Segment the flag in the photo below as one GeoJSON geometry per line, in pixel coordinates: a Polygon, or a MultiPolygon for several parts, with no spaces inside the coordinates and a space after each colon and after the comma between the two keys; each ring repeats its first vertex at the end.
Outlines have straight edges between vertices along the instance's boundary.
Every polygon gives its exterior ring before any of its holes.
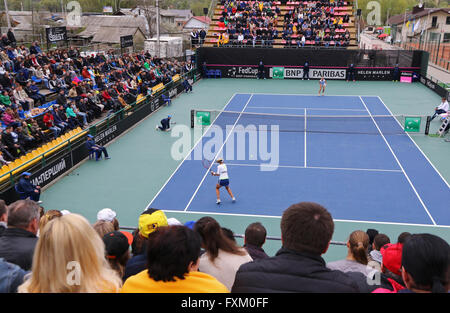
{"type": "Polygon", "coordinates": [[[417,23],[416,22],[413,26],[413,32],[414,32],[419,29],[420,25],[420,20],[418,20],[417,23]]]}
{"type": "Polygon", "coordinates": [[[409,28],[411,23],[409,19],[407,23],[406,22],[406,27],[409,28]]]}

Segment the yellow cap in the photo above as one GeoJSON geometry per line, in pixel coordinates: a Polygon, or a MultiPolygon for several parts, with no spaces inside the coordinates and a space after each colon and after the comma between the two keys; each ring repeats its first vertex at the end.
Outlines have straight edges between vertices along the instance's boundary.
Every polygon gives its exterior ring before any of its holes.
{"type": "Polygon", "coordinates": [[[159,227],[169,226],[168,225],[167,219],[163,211],[155,209],[148,209],[142,213],[139,218],[139,232],[143,237],[148,238],[148,235],[153,232],[159,227]]]}

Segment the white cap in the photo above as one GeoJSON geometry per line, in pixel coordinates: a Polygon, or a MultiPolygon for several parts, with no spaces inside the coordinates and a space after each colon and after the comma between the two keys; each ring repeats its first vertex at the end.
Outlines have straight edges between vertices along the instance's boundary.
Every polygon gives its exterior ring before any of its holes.
{"type": "Polygon", "coordinates": [[[168,218],[167,221],[168,225],[171,226],[183,225],[182,223],[175,218],[168,218]]]}
{"type": "Polygon", "coordinates": [[[67,210],[62,210],[61,213],[63,215],[71,214],[71,212],[67,210]]]}
{"type": "Polygon", "coordinates": [[[116,212],[109,208],[104,208],[97,213],[97,220],[102,220],[110,222],[112,222],[116,216],[116,212]]]}

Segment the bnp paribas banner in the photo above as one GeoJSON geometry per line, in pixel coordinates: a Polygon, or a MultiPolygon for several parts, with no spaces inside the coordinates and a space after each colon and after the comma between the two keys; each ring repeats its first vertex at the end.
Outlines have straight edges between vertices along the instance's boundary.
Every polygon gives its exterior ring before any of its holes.
{"type": "MultiPolygon", "coordinates": [[[[304,73],[303,68],[292,68],[278,67],[274,67],[270,69],[269,76],[274,79],[300,79],[304,77],[304,73]]],[[[346,80],[346,69],[309,69],[309,79],[319,79],[323,76],[325,79],[346,80]]]]}

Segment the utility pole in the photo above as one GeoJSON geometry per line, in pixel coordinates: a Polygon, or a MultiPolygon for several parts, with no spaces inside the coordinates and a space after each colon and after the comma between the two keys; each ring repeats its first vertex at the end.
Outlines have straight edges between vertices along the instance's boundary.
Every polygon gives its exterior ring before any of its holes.
{"type": "Polygon", "coordinates": [[[11,28],[11,24],[10,19],[9,12],[7,4],[7,0],[4,0],[5,9],[7,22],[8,28],[8,29],[11,28]]]}
{"type": "Polygon", "coordinates": [[[160,55],[160,13],[159,4],[159,0],[156,0],[156,14],[157,32],[157,56],[159,59],[160,55]]]}

